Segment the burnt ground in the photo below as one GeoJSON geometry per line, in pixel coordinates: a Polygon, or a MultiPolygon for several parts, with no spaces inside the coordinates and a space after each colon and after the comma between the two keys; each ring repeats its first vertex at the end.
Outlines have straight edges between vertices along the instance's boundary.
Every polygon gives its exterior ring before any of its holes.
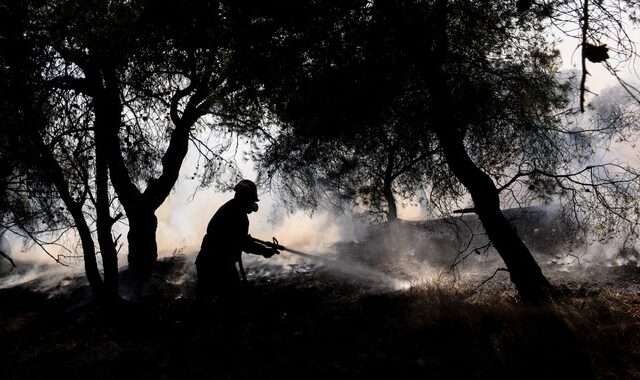
{"type": "MultiPolygon", "coordinates": [[[[112,310],[104,309],[93,302],[86,286],[79,280],[65,282],[65,288],[45,294],[30,290],[29,284],[0,291],[0,379],[110,379],[123,378],[154,379],[219,378],[337,378],[523,379],[560,378],[628,379],[640,378],[640,295],[631,287],[616,288],[616,283],[556,282],[561,291],[554,303],[539,307],[522,305],[506,281],[493,282],[475,292],[469,286],[418,285],[402,290],[392,290],[319,271],[294,271],[287,277],[254,275],[240,311],[230,316],[215,307],[206,311],[197,309],[191,298],[192,280],[180,281],[186,263],[183,257],[178,256],[159,262],[157,272],[137,301],[112,310]]],[[[637,267],[626,267],[623,278],[637,285],[640,274],[637,267]]]]}

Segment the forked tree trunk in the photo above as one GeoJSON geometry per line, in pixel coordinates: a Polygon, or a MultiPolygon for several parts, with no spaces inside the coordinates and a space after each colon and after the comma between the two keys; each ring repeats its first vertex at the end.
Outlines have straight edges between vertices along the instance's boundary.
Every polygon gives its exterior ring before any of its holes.
{"type": "Polygon", "coordinates": [[[95,96],[96,106],[104,107],[102,118],[106,123],[102,125],[104,138],[108,149],[108,160],[110,177],[114,188],[125,211],[129,223],[128,242],[128,261],[136,293],[152,272],[158,256],[156,239],[157,221],[155,211],[166,199],[178,178],[180,168],[188,150],[190,129],[201,115],[192,109],[200,102],[196,99],[189,99],[187,110],[178,118],[176,109],[179,102],[189,91],[179,92],[172,101],[172,120],[176,126],[171,135],[169,145],[162,158],[162,174],[157,178],[152,178],[144,192],[140,191],[129,174],[121,151],[119,134],[121,125],[121,116],[123,107],[120,101],[118,85],[113,73],[106,69],[102,71],[105,78],[102,96],[95,96]]]}
{"type": "MultiPolygon", "coordinates": [[[[123,108],[120,99],[119,89],[113,73],[104,68],[96,78],[106,78],[102,80],[94,79],[94,83],[98,83],[98,89],[94,97],[96,110],[96,140],[100,139],[100,146],[103,146],[112,184],[125,211],[129,223],[128,242],[128,257],[129,267],[136,291],[151,273],[157,257],[156,232],[157,220],[154,214],[155,209],[147,206],[147,201],[134,183],[127,169],[121,151],[119,136],[123,108]]],[[[117,265],[117,261],[109,261],[110,265],[117,265]]]]}

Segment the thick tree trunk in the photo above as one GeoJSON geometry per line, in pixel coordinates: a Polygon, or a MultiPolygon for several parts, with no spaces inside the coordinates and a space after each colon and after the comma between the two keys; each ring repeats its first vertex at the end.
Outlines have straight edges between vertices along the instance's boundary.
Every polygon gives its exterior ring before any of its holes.
{"type": "Polygon", "coordinates": [[[387,203],[387,221],[392,222],[396,221],[398,217],[397,212],[397,204],[393,193],[392,186],[392,180],[385,180],[384,187],[384,193],[385,199],[387,203]]]}
{"type": "Polygon", "coordinates": [[[141,207],[135,210],[130,210],[127,214],[129,222],[129,231],[127,236],[129,245],[129,253],[128,258],[129,268],[134,276],[141,280],[148,278],[152,271],[157,258],[157,245],[156,241],[157,219],[154,213],[155,210],[148,208],[141,207]]]}
{"type": "Polygon", "coordinates": [[[538,266],[529,250],[506,219],[500,208],[499,193],[491,178],[476,165],[468,155],[464,146],[462,133],[453,129],[442,129],[437,132],[446,159],[450,169],[470,193],[474,203],[474,209],[482,223],[485,230],[494,247],[504,261],[509,271],[511,279],[523,300],[530,303],[536,303],[549,298],[552,287],[538,266]]]}

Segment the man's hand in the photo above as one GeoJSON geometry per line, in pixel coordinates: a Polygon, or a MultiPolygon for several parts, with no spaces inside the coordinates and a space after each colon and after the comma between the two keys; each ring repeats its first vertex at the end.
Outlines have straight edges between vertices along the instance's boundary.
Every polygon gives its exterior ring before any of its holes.
{"type": "Polygon", "coordinates": [[[261,253],[263,257],[268,258],[272,257],[274,255],[279,253],[279,251],[275,248],[264,247],[264,249],[262,253],[261,253]]]}

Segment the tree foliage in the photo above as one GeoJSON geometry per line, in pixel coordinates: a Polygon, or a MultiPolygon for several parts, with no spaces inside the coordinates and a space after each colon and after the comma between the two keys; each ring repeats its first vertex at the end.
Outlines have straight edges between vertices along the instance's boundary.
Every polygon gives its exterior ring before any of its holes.
{"type": "MultiPolygon", "coordinates": [[[[589,201],[592,210],[603,209],[602,215],[620,215],[621,201],[637,194],[637,175],[628,166],[590,163],[602,135],[613,134],[621,125],[602,123],[594,134],[593,126],[572,122],[570,105],[571,83],[559,80],[559,54],[546,34],[557,5],[534,1],[526,7],[511,1],[470,2],[437,0],[431,1],[317,2],[295,12],[303,16],[292,23],[286,15],[253,16],[251,23],[260,25],[259,31],[270,30],[277,39],[262,40],[253,59],[269,70],[256,70],[264,103],[279,118],[281,129],[277,140],[263,156],[264,174],[285,179],[285,186],[293,195],[318,196],[309,185],[328,185],[325,177],[346,175],[333,184],[333,189],[367,187],[376,176],[375,172],[349,178],[345,173],[362,173],[368,164],[384,161],[385,149],[373,150],[369,156],[363,153],[369,143],[380,148],[384,145],[377,134],[398,125],[403,147],[426,157],[418,181],[439,196],[431,200],[446,212],[472,197],[473,205],[498,253],[503,257],[523,298],[536,299],[550,287],[527,249],[500,212],[500,201],[521,206],[542,201],[580,205],[575,195],[596,194],[589,201]],[[357,171],[354,156],[363,158],[357,171]],[[583,191],[577,187],[589,187],[593,192],[583,191]],[[460,184],[469,192],[459,192],[460,184]],[[361,183],[350,183],[355,178],[361,183]]],[[[586,214],[573,213],[583,221],[586,214]]],[[[617,219],[635,223],[631,217],[617,219]]]]}
{"type": "MultiPolygon", "coordinates": [[[[131,269],[141,278],[149,274],[157,253],[155,238],[157,222],[154,213],[172,190],[191,141],[204,153],[205,180],[226,170],[234,171],[233,165],[221,165],[222,160],[210,143],[199,139],[198,134],[211,125],[234,126],[251,118],[251,112],[236,108],[233,101],[233,82],[227,79],[232,72],[227,66],[230,40],[223,24],[226,7],[218,2],[180,2],[167,7],[152,1],[116,2],[95,1],[77,2],[60,0],[55,2],[5,2],[6,17],[20,21],[18,44],[27,45],[29,55],[14,53],[6,55],[12,59],[23,58],[26,65],[13,62],[6,67],[29,75],[18,78],[20,98],[9,87],[3,98],[18,104],[15,123],[29,128],[14,128],[9,137],[32,142],[24,151],[38,158],[33,166],[45,172],[20,172],[33,181],[46,183],[57,214],[64,215],[79,232],[82,242],[87,272],[97,294],[102,285],[95,258],[95,242],[99,243],[109,295],[117,294],[117,246],[119,237],[113,235],[113,226],[125,216],[128,227],[129,259],[131,269]],[[59,206],[60,199],[67,210],[59,206]]],[[[35,190],[31,189],[15,199],[23,201],[35,190]]],[[[29,155],[15,159],[29,163],[29,155]]]]}

